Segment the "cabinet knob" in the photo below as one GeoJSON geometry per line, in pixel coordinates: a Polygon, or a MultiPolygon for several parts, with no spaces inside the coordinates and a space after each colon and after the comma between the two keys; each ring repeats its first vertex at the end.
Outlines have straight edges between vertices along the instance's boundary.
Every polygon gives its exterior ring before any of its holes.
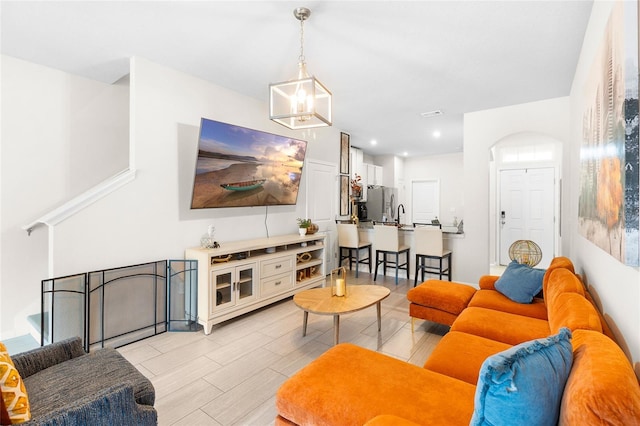
{"type": "Polygon", "coordinates": [[[276,282],[275,283],[276,286],[281,284],[281,281],[278,281],[276,282]]]}
{"type": "Polygon", "coordinates": [[[282,264],[279,264],[275,266],[275,269],[278,269],[282,267],[282,264]]]}

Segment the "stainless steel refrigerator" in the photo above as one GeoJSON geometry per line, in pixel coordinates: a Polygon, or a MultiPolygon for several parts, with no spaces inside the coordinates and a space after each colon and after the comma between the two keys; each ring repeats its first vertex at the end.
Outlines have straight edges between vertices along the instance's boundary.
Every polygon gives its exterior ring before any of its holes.
{"type": "Polygon", "coordinates": [[[390,222],[395,221],[397,213],[396,211],[397,205],[397,189],[388,187],[378,186],[372,186],[367,189],[367,200],[366,204],[367,210],[367,215],[368,219],[378,222],[390,222]]]}

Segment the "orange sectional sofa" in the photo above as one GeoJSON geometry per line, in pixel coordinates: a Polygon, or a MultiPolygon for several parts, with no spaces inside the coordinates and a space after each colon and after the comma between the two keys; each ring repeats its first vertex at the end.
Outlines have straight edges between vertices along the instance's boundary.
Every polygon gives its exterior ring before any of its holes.
{"type": "MultiPolygon", "coordinates": [[[[562,328],[568,328],[572,336],[568,353],[572,363],[559,402],[559,425],[603,424],[616,425],[640,425],[640,386],[628,359],[610,336],[610,332],[568,259],[556,258],[543,277],[543,298],[536,299],[530,304],[519,304],[505,297],[493,288],[497,277],[483,277],[480,281],[480,290],[474,291],[465,309],[452,317],[451,329],[440,341],[422,368],[376,352],[346,343],[335,346],[302,369],[283,384],[276,394],[277,425],[468,425],[472,419],[480,370],[487,358],[509,349],[518,349],[514,345],[555,334],[562,328]]],[[[420,291],[419,286],[409,291],[420,291]]]]}

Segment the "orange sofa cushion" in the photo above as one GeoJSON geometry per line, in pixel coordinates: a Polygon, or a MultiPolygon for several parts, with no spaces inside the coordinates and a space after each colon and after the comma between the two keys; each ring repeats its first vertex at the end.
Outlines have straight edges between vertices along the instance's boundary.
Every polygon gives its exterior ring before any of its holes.
{"type": "Polygon", "coordinates": [[[585,297],[585,290],[584,286],[578,277],[566,269],[559,269],[552,272],[549,277],[547,284],[547,288],[544,294],[544,300],[548,310],[550,306],[557,306],[553,299],[559,295],[565,293],[575,293],[585,297]]]}
{"type": "Polygon", "coordinates": [[[467,306],[470,299],[477,290],[469,285],[452,282],[436,280],[428,280],[418,286],[411,289],[407,292],[407,299],[411,302],[420,305],[434,308],[456,315],[463,311],[467,306]]]}
{"type": "Polygon", "coordinates": [[[449,425],[468,425],[472,415],[475,386],[416,366],[382,354],[344,342],[332,348],[303,368],[281,386],[276,395],[276,407],[280,416],[298,425],[362,425],[379,415],[394,415],[418,424],[449,425]]]}
{"type": "Polygon", "coordinates": [[[485,275],[480,277],[479,281],[479,285],[480,289],[489,290],[496,290],[495,287],[495,283],[500,277],[501,276],[489,275],[485,275]]]}
{"type": "Polygon", "coordinates": [[[588,290],[585,293],[585,297],[594,307],[599,316],[603,334],[604,334],[608,337],[615,342],[617,342],[616,337],[607,322],[604,316],[598,307],[593,298],[588,290]]]}
{"type": "Polygon", "coordinates": [[[557,333],[562,327],[566,327],[573,331],[580,329],[592,330],[602,332],[602,328],[600,318],[594,306],[585,298],[579,294],[567,292],[560,294],[552,299],[554,302],[548,305],[549,311],[549,326],[552,333],[557,333]]]}
{"type": "Polygon", "coordinates": [[[631,365],[620,348],[610,339],[599,332],[587,330],[576,330],[573,334],[573,366],[564,390],[561,406],[559,425],[638,425],[640,421],[640,387],[631,365]]]}
{"type": "Polygon", "coordinates": [[[546,299],[547,290],[547,286],[550,276],[555,270],[560,269],[565,269],[574,274],[575,270],[573,264],[569,258],[563,257],[555,257],[551,262],[545,273],[543,280],[543,293],[546,299]]]}
{"type": "Polygon", "coordinates": [[[513,301],[498,291],[481,289],[474,294],[468,305],[470,307],[481,307],[514,314],[545,320],[547,319],[547,309],[543,299],[539,298],[534,298],[530,304],[518,303],[513,301]]]}
{"type": "Polygon", "coordinates": [[[367,422],[364,426],[419,426],[419,424],[410,421],[393,415],[380,415],[367,422]]]}
{"type": "Polygon", "coordinates": [[[434,349],[424,365],[424,368],[476,385],[478,378],[478,374],[483,362],[490,356],[508,349],[513,346],[507,344],[462,332],[451,331],[446,333],[434,349]]]}
{"type": "Polygon", "coordinates": [[[448,312],[442,311],[436,308],[433,308],[420,305],[414,303],[410,303],[409,308],[409,313],[410,317],[422,319],[450,326],[457,319],[457,314],[452,314],[448,312]]]}
{"type": "Polygon", "coordinates": [[[494,340],[512,345],[516,345],[531,340],[549,336],[550,332],[549,326],[547,321],[534,318],[477,307],[469,307],[461,313],[451,327],[451,331],[459,331],[494,340]]]}

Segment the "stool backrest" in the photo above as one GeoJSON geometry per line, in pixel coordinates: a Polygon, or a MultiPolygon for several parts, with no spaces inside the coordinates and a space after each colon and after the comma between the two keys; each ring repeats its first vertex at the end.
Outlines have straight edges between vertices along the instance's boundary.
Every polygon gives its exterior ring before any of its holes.
{"type": "Polygon", "coordinates": [[[416,254],[421,254],[433,256],[440,256],[444,253],[442,231],[438,227],[430,226],[425,226],[423,227],[416,227],[414,231],[414,239],[416,254]]]}
{"type": "Polygon", "coordinates": [[[399,240],[398,229],[396,226],[378,225],[374,225],[374,245],[376,250],[391,251],[399,251],[399,240]]]}
{"type": "Polygon", "coordinates": [[[358,229],[356,224],[337,224],[338,236],[338,241],[339,247],[358,247],[359,241],[358,229]]]}

